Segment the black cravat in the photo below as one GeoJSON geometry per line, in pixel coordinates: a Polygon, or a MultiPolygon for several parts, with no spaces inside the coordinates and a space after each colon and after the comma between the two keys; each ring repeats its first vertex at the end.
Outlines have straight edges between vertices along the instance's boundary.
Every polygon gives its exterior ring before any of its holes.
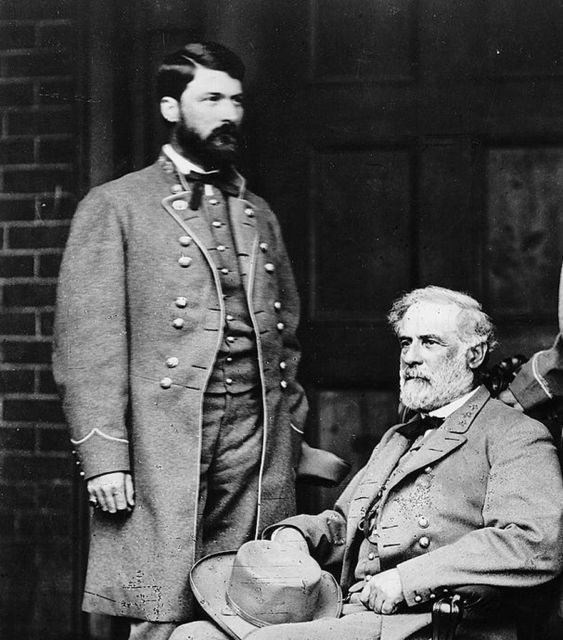
{"type": "Polygon", "coordinates": [[[444,422],[444,418],[426,415],[427,416],[420,416],[403,425],[397,429],[397,432],[401,434],[408,439],[413,441],[430,429],[437,429],[444,422]]]}
{"type": "Polygon", "coordinates": [[[238,188],[219,171],[204,174],[192,171],[185,176],[186,180],[191,183],[192,191],[189,206],[191,210],[198,210],[201,204],[201,200],[205,184],[211,184],[223,192],[236,197],[239,193],[238,188]]]}

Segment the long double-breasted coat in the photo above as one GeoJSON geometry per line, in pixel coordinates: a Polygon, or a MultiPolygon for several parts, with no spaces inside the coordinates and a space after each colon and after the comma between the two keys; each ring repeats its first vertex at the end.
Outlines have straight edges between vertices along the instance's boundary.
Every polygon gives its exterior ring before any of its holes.
{"type": "MultiPolygon", "coordinates": [[[[188,208],[189,192],[180,184],[171,164],[162,158],[154,165],[92,190],[79,207],[74,219],[62,266],[58,293],[53,364],[77,456],[85,479],[113,471],[132,471],[137,501],[131,514],[112,516],[96,510],[92,516],[89,560],[84,602],[86,610],[158,621],[189,620],[193,604],[187,576],[195,558],[203,395],[222,339],[225,313],[218,272],[209,251],[214,244],[209,225],[216,199],[204,195],[199,212],[188,208]]],[[[241,190],[240,197],[228,197],[231,223],[252,322],[256,335],[263,402],[263,446],[259,485],[257,530],[295,512],[294,480],[307,404],[302,390],[295,380],[299,351],[295,335],[300,307],[290,265],[276,218],[262,198],[241,190]]]]}
{"type": "MultiPolygon", "coordinates": [[[[491,398],[487,390],[483,387],[437,429],[424,439],[421,448],[395,467],[410,445],[409,441],[393,427],[375,449],[366,467],[355,476],[333,509],[314,516],[296,516],[281,523],[299,528],[307,539],[313,554],[321,564],[342,563],[341,582],[344,592],[365,576],[392,568],[398,568],[409,612],[383,616],[382,640],[403,640],[429,623],[429,614],[417,612],[416,606],[427,604],[444,587],[478,584],[515,588],[532,587],[549,581],[563,569],[563,486],[556,451],[548,432],[543,425],[491,398]],[[370,505],[376,503],[376,516],[369,535],[370,547],[359,559],[359,548],[364,535],[362,523],[370,505]]],[[[463,638],[478,637],[512,640],[516,637],[511,622],[494,620],[472,637],[470,623],[463,638]]],[[[323,621],[319,621],[319,639],[330,640],[330,620],[323,629],[323,621]]]]}

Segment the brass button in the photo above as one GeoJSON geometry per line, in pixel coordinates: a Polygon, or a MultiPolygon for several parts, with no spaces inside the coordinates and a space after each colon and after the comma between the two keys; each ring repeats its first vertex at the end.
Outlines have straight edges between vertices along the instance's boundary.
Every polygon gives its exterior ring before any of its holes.
{"type": "Polygon", "coordinates": [[[221,271],[224,275],[227,275],[229,273],[229,269],[227,268],[222,268],[221,271]]]}
{"type": "Polygon", "coordinates": [[[372,575],[368,574],[367,574],[364,579],[366,581],[364,582],[368,582],[372,579],[372,575]]]}
{"type": "Polygon", "coordinates": [[[163,389],[167,389],[171,387],[172,385],[172,381],[170,378],[166,377],[160,381],[160,385],[163,389]]]}
{"type": "Polygon", "coordinates": [[[227,339],[227,342],[232,343],[236,342],[235,341],[235,338],[233,336],[229,336],[225,339],[227,339]]]}
{"type": "Polygon", "coordinates": [[[431,466],[427,466],[424,470],[424,471],[426,474],[430,474],[432,472],[432,468],[431,466]]]}
{"type": "Polygon", "coordinates": [[[282,370],[285,370],[287,367],[287,363],[285,361],[281,361],[279,364],[279,368],[282,370]]]}
{"type": "Polygon", "coordinates": [[[275,301],[273,307],[274,305],[274,309],[278,311],[281,310],[282,307],[281,302],[277,301],[275,301]]]}
{"type": "Polygon", "coordinates": [[[234,319],[235,318],[231,315],[227,315],[226,318],[227,321],[233,321],[234,319]]]}
{"type": "Polygon", "coordinates": [[[188,204],[186,201],[182,200],[175,200],[172,205],[175,210],[179,211],[183,211],[187,209],[188,208],[188,204]]]}
{"type": "Polygon", "coordinates": [[[262,252],[266,252],[268,249],[268,244],[264,242],[263,242],[259,244],[259,248],[260,248],[262,252]]]}
{"type": "Polygon", "coordinates": [[[429,526],[429,522],[427,518],[423,516],[422,516],[418,519],[418,523],[419,527],[423,528],[427,528],[429,526]]]}
{"type": "Polygon", "coordinates": [[[225,381],[225,382],[227,385],[231,385],[233,382],[234,381],[230,378],[226,378],[225,381]]]}
{"type": "Polygon", "coordinates": [[[286,389],[288,385],[287,381],[283,380],[280,381],[280,387],[281,385],[282,389],[286,389]]]}
{"type": "Polygon", "coordinates": [[[168,357],[165,362],[167,367],[172,368],[177,367],[179,363],[179,359],[176,357],[168,357]]]}
{"type": "Polygon", "coordinates": [[[180,318],[175,318],[177,319],[174,319],[172,324],[174,328],[179,329],[183,328],[183,327],[185,323],[184,319],[180,318]]]}
{"type": "Polygon", "coordinates": [[[254,211],[252,208],[248,207],[244,209],[247,216],[252,217],[254,216],[254,211]]]}
{"type": "Polygon", "coordinates": [[[284,323],[282,322],[278,322],[276,326],[278,330],[279,331],[283,331],[285,327],[284,323]]]}
{"type": "Polygon", "coordinates": [[[430,541],[428,537],[424,536],[420,538],[419,543],[420,547],[424,548],[428,548],[430,544],[430,541]]]}
{"type": "Polygon", "coordinates": [[[187,256],[181,256],[178,260],[179,265],[184,268],[188,267],[191,263],[193,259],[187,256]]]}
{"type": "Polygon", "coordinates": [[[223,224],[219,221],[213,221],[212,224],[212,226],[216,228],[220,228],[222,225],[223,224]]]}
{"type": "Polygon", "coordinates": [[[79,474],[82,478],[83,477],[85,476],[85,472],[84,471],[80,471],[79,474]]]}
{"type": "Polygon", "coordinates": [[[181,296],[176,298],[175,303],[178,308],[185,308],[187,305],[187,298],[181,296]]]}
{"type": "Polygon", "coordinates": [[[414,601],[418,603],[420,603],[422,600],[422,596],[417,594],[414,598],[414,601]]]}
{"type": "Polygon", "coordinates": [[[217,245],[217,250],[221,252],[225,251],[226,249],[227,248],[223,245],[219,245],[218,247],[217,245]]]}
{"type": "Polygon", "coordinates": [[[375,553],[371,552],[368,555],[368,560],[374,560],[375,558],[375,553]]]}
{"type": "Polygon", "coordinates": [[[266,263],[264,266],[265,270],[270,273],[274,272],[275,268],[275,266],[271,263],[266,263]]]}
{"type": "Polygon", "coordinates": [[[213,205],[217,205],[219,204],[219,200],[215,198],[210,198],[209,201],[210,204],[213,205]]]}
{"type": "Polygon", "coordinates": [[[181,184],[173,184],[171,188],[171,192],[175,194],[182,192],[184,190],[181,184]]]}
{"type": "Polygon", "coordinates": [[[191,237],[187,235],[184,235],[179,237],[179,243],[183,246],[187,246],[191,243],[192,239],[191,237]]]}
{"type": "Polygon", "coordinates": [[[231,363],[233,360],[234,359],[230,356],[229,355],[226,359],[226,362],[231,363]]]}

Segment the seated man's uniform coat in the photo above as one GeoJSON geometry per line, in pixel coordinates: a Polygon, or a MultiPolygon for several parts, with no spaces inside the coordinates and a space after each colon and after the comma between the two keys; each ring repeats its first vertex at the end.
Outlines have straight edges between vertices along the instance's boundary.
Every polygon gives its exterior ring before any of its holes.
{"type": "MultiPolygon", "coordinates": [[[[374,451],[366,467],[358,473],[333,508],[316,516],[297,516],[280,523],[298,528],[306,538],[312,554],[322,565],[341,564],[340,582],[344,592],[360,590],[366,577],[393,568],[398,568],[406,601],[396,614],[383,616],[381,640],[400,640],[430,624],[430,604],[443,587],[478,584],[510,588],[527,588],[551,581],[563,568],[563,486],[556,451],[548,431],[543,425],[491,398],[483,386],[435,431],[427,434],[418,450],[407,453],[411,443],[395,427],[388,432],[374,451]]],[[[510,640],[516,639],[513,620],[500,617],[479,626],[468,621],[461,638],[483,637],[510,640]]],[[[318,639],[331,640],[330,621],[320,621],[318,639]]]]}
{"type": "MultiPolygon", "coordinates": [[[[84,601],[85,610],[162,622],[190,620],[194,602],[189,585],[189,571],[195,560],[199,523],[198,506],[203,398],[224,334],[226,316],[219,271],[211,254],[216,249],[211,229],[215,208],[226,204],[221,192],[203,196],[198,211],[189,208],[190,192],[179,179],[171,163],[163,158],[152,166],[91,190],[75,215],[61,271],[55,332],[54,369],[72,434],[74,448],[85,479],[115,471],[131,471],[134,480],[135,506],[132,512],[112,515],[96,510],[92,514],[89,562],[84,601]]],[[[256,342],[262,404],[263,434],[256,531],[295,512],[294,481],[306,408],[304,392],[294,379],[300,355],[295,335],[300,307],[278,221],[264,200],[245,190],[241,183],[239,197],[228,197],[228,212],[256,342]]]]}

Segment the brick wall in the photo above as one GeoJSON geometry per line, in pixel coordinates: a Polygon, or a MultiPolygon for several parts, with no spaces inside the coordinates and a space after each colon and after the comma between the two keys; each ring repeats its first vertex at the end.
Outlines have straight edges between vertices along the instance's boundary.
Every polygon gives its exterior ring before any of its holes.
{"type": "Polygon", "coordinates": [[[75,202],[77,168],[75,99],[73,0],[2,0],[0,11],[0,279],[2,307],[0,315],[1,352],[0,385],[2,422],[0,428],[0,637],[4,640],[25,640],[29,638],[70,638],[73,618],[73,570],[75,517],[72,461],[69,452],[68,439],[50,368],[51,337],[58,268],[75,202]]]}

